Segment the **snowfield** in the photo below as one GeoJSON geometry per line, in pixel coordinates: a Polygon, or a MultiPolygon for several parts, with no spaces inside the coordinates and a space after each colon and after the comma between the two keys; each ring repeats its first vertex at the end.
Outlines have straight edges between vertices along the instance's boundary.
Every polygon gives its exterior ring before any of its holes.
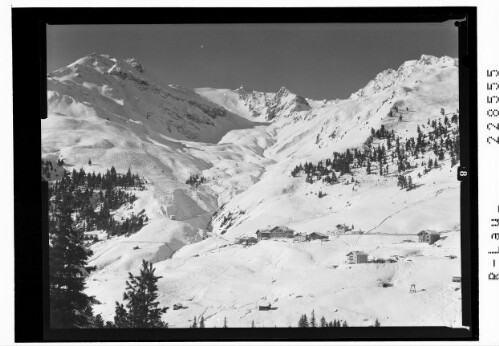
{"type": "MultiPolygon", "coordinates": [[[[385,128],[400,137],[402,144],[417,134],[418,124],[426,136],[431,132],[428,122],[458,113],[458,68],[455,58],[425,56],[405,63],[397,70],[385,70],[347,100],[316,101],[303,98],[284,88],[272,94],[255,91],[203,88],[191,90],[157,81],[135,59],[119,60],[105,55],[91,54],[66,67],[48,74],[48,118],[42,121],[42,158],[46,160],[64,159],[67,168],[103,173],[113,165],[120,174],[130,169],[146,180],[145,191],[133,191],[139,199],[115,212],[115,220],[145,211],[150,221],[133,235],[108,237],[104,231],[96,231],[100,240],[91,246],[94,254],[89,263],[98,267],[87,279],[87,292],[102,302],[93,309],[107,320],[113,320],[115,301],[121,301],[128,272],[137,273],[143,259],[153,262],[160,279],[158,283],[160,304],[170,307],[163,320],[174,328],[186,328],[203,315],[207,327],[222,327],[225,316],[229,327],[281,327],[296,326],[301,315],[314,310],[317,318],[346,320],[350,326],[370,326],[377,318],[383,326],[461,326],[461,285],[452,281],[452,276],[460,276],[460,188],[457,178],[457,167],[446,153],[439,166],[425,173],[426,163],[436,157],[431,150],[411,161],[418,165],[403,173],[413,177],[415,188],[408,190],[397,187],[398,167],[388,158],[388,173],[380,176],[375,161],[370,175],[364,167],[355,167],[335,184],[307,183],[303,172],[294,177],[290,173],[296,165],[332,158],[334,152],[365,148],[372,129],[385,128]],[[325,241],[296,242],[291,239],[263,240],[252,246],[234,244],[236,238],[276,226],[285,226],[302,233],[320,232],[329,236],[325,241]],[[427,229],[440,232],[441,238],[435,244],[418,243],[417,232],[427,229]],[[357,250],[367,252],[370,263],[346,264],[347,253],[357,250]],[[205,177],[207,181],[195,187],[185,183],[193,173],[205,177]],[[344,224],[363,234],[346,234],[334,230],[344,224]],[[259,311],[258,306],[270,302],[275,310],[259,311]],[[173,311],[172,306],[180,302],[185,308],[173,311]],[[417,293],[408,292],[414,283],[417,293]],[[397,116],[389,115],[396,108],[397,116]]],[[[372,147],[386,145],[385,139],[373,139],[372,147]]]]}

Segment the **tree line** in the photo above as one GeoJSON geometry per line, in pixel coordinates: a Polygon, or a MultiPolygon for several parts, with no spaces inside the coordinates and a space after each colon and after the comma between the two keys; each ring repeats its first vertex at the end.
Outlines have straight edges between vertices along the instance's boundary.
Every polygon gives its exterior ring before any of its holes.
{"type": "MultiPolygon", "coordinates": [[[[339,327],[349,327],[347,321],[339,319],[335,319],[331,321],[327,321],[323,315],[317,322],[314,310],[312,311],[309,319],[306,314],[302,314],[299,319],[297,327],[302,328],[311,328],[320,327],[324,328],[339,327]]],[[[377,318],[372,326],[375,327],[380,327],[381,325],[377,318]]]]}

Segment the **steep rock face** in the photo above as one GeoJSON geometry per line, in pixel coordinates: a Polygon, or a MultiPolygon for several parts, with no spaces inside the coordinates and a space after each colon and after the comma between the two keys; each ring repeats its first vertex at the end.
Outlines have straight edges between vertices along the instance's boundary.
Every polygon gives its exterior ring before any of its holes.
{"type": "Polygon", "coordinates": [[[306,99],[292,92],[284,87],[280,88],[277,93],[266,92],[262,92],[246,89],[243,85],[235,90],[202,88],[196,89],[199,94],[212,101],[224,107],[228,110],[233,111],[245,115],[248,119],[256,121],[275,121],[277,118],[289,116],[294,113],[308,111],[313,109],[306,99]]]}
{"type": "Polygon", "coordinates": [[[281,87],[274,97],[271,101],[267,113],[267,119],[270,120],[280,116],[285,116],[297,112],[307,111],[311,109],[309,104],[306,99],[293,93],[284,87],[281,87]]]}

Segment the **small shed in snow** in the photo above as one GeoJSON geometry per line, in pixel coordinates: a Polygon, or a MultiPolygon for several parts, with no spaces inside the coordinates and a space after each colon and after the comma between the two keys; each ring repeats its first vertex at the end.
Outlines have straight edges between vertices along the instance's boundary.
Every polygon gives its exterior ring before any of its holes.
{"type": "Polygon", "coordinates": [[[308,239],[313,240],[319,239],[322,240],[328,239],[330,238],[326,235],[322,233],[318,232],[313,232],[309,234],[308,239]]]}
{"type": "Polygon", "coordinates": [[[435,243],[436,241],[440,239],[440,235],[438,232],[431,230],[423,230],[418,233],[419,241],[420,242],[425,242],[431,244],[435,243]]]}
{"type": "Polygon", "coordinates": [[[243,237],[236,238],[235,242],[236,244],[249,245],[253,245],[257,243],[257,239],[254,237],[243,236],[243,237]]]}
{"type": "Polygon", "coordinates": [[[353,251],[349,253],[348,252],[347,257],[348,257],[347,262],[351,264],[366,263],[368,262],[368,254],[362,251],[353,251]]]}
{"type": "Polygon", "coordinates": [[[303,242],[307,241],[307,235],[303,233],[296,233],[294,236],[294,241],[303,242]]]}

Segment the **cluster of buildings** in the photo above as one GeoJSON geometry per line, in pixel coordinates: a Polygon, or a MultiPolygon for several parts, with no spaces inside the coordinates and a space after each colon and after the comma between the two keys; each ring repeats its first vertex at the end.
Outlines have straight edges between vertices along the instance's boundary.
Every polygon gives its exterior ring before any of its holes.
{"type": "MultiPolygon", "coordinates": [[[[267,240],[277,238],[283,238],[292,239],[297,242],[302,242],[314,240],[329,240],[328,236],[319,232],[313,232],[309,234],[296,232],[285,226],[277,226],[271,229],[261,230],[256,231],[256,237],[244,236],[236,239],[235,243],[238,244],[249,245],[253,245],[262,240],[267,240]]],[[[423,230],[418,233],[419,242],[425,242],[431,245],[440,239],[440,233],[432,230],[423,230]]],[[[362,251],[352,251],[347,254],[347,258],[346,262],[349,264],[368,263],[368,254],[362,251]]]]}
{"type": "Polygon", "coordinates": [[[295,231],[285,226],[277,226],[273,228],[265,230],[258,230],[256,233],[256,237],[248,236],[243,236],[236,239],[235,242],[236,244],[249,245],[253,245],[262,240],[266,240],[278,238],[292,239],[297,242],[302,242],[314,240],[327,240],[330,238],[328,236],[322,233],[318,232],[313,232],[309,234],[301,233],[295,231]]]}
{"type": "Polygon", "coordinates": [[[296,241],[307,241],[320,239],[318,240],[325,240],[330,238],[328,236],[319,232],[313,232],[309,234],[301,233],[297,233],[289,228],[285,226],[277,226],[273,228],[268,230],[258,230],[256,233],[257,239],[258,241],[262,240],[266,240],[274,238],[287,238],[292,239],[296,241]]]}

